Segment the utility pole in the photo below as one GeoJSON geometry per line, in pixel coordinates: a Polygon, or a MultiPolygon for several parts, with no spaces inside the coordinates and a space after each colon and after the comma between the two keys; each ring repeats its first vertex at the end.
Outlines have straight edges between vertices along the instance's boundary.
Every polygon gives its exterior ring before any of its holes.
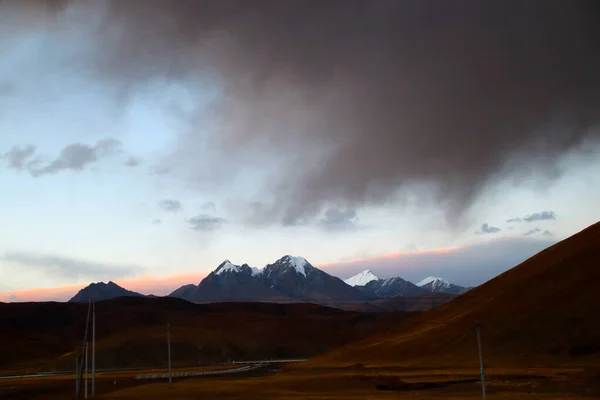
{"type": "Polygon", "coordinates": [[[78,356],[76,356],[75,359],[76,364],[75,367],[75,382],[76,396],[78,395],[79,391],[79,363],[78,356]]]}
{"type": "Polygon", "coordinates": [[[480,368],[480,372],[482,388],[482,392],[483,400],[486,400],[486,390],[484,374],[484,368],[482,354],[482,350],[480,334],[480,326],[478,322],[475,327],[475,329],[477,337],[477,341],[479,358],[480,368]]]}
{"type": "Polygon", "coordinates": [[[96,378],[95,355],[95,351],[96,331],[96,326],[95,322],[96,318],[95,307],[95,302],[96,301],[92,300],[92,381],[91,396],[95,398],[96,392],[96,378]]]}
{"type": "Polygon", "coordinates": [[[172,388],[172,376],[171,359],[171,355],[170,336],[170,321],[167,326],[167,333],[168,361],[169,381],[169,388],[172,388]]]}
{"type": "Polygon", "coordinates": [[[85,368],[84,394],[84,398],[86,398],[87,400],[88,394],[88,344],[86,341],[85,350],[85,368]]]}
{"type": "MultiPolygon", "coordinates": [[[[90,298],[88,306],[88,310],[87,314],[85,330],[83,343],[82,348],[82,357],[84,357],[87,345],[88,330],[91,310],[92,299],[90,298]]],[[[78,380],[79,383],[77,389],[77,394],[76,399],[79,400],[81,397],[81,388],[82,390],[81,381],[81,377],[83,374],[83,369],[84,365],[83,361],[79,367],[78,380]]]]}

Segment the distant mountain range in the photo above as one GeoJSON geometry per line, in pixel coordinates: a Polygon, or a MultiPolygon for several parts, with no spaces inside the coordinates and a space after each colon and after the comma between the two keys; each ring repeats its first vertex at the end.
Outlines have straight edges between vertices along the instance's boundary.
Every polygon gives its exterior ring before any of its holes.
{"type": "Polygon", "coordinates": [[[273,263],[266,266],[262,269],[252,268],[246,264],[236,265],[227,260],[222,263],[197,285],[187,285],[174,291],[168,296],[182,298],[186,300],[198,302],[229,301],[274,301],[297,300],[330,304],[331,302],[348,301],[367,301],[369,296],[358,289],[348,285],[338,278],[330,275],[311,265],[305,258],[286,255],[273,263]]]}
{"type": "Polygon", "coordinates": [[[433,293],[461,294],[469,290],[470,288],[457,285],[451,283],[442,278],[434,277],[428,277],[420,281],[416,285],[433,293]]]}
{"type": "MultiPolygon", "coordinates": [[[[167,296],[200,303],[234,301],[309,302],[337,306],[349,304],[362,304],[382,299],[389,299],[397,297],[417,297],[440,293],[455,295],[463,293],[468,289],[448,282],[441,278],[428,277],[416,285],[399,277],[380,279],[368,269],[344,281],[313,266],[305,258],[286,255],[273,263],[266,265],[263,269],[253,268],[246,264],[236,265],[226,259],[197,285],[192,284],[184,285],[167,296]]],[[[91,298],[101,300],[124,296],[151,297],[124,289],[111,281],[107,283],[94,283],[79,291],[69,302],[84,302],[91,298]]],[[[389,304],[403,304],[407,302],[396,301],[389,304]]]]}
{"type": "Polygon", "coordinates": [[[428,277],[415,284],[398,277],[394,277],[385,279],[380,279],[369,270],[365,270],[345,280],[348,285],[355,287],[372,297],[381,298],[381,299],[402,296],[417,296],[430,293],[461,294],[470,289],[468,288],[453,284],[442,278],[432,277],[428,277]]]}

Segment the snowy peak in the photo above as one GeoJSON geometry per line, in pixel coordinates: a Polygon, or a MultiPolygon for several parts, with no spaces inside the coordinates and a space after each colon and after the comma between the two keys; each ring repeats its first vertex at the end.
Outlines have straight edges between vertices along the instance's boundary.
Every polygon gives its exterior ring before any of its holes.
{"type": "Polygon", "coordinates": [[[228,260],[226,260],[220,264],[214,272],[217,275],[221,275],[222,273],[229,272],[239,272],[243,269],[241,267],[236,265],[232,263],[228,260]]]}
{"type": "Polygon", "coordinates": [[[422,287],[431,283],[433,284],[430,286],[435,286],[450,285],[450,282],[449,282],[442,278],[430,276],[420,281],[416,284],[417,286],[422,287]]]}
{"type": "Polygon", "coordinates": [[[343,281],[347,284],[351,286],[363,286],[370,282],[380,280],[377,276],[373,274],[371,270],[365,270],[343,281]]]}
{"type": "Polygon", "coordinates": [[[460,294],[467,292],[468,288],[453,284],[442,278],[436,277],[428,277],[417,283],[417,287],[418,286],[431,292],[435,293],[460,294]]]}
{"type": "Polygon", "coordinates": [[[307,277],[308,274],[312,267],[308,261],[301,257],[287,255],[276,261],[274,264],[272,264],[267,266],[266,268],[274,269],[278,267],[285,269],[288,268],[292,269],[298,274],[307,277]]]}

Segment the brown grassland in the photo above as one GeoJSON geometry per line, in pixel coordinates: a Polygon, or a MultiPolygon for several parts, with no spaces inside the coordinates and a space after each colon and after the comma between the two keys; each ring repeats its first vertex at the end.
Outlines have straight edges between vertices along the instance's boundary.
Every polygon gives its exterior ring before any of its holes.
{"type": "MultiPolygon", "coordinates": [[[[385,399],[408,397],[420,399],[480,399],[481,395],[476,339],[471,327],[480,322],[489,399],[600,399],[600,291],[595,287],[600,278],[600,223],[595,225],[549,248],[496,278],[433,310],[417,314],[402,313],[382,315],[339,312],[316,306],[310,310],[301,306],[285,312],[256,312],[256,305],[220,305],[222,315],[210,323],[192,324],[178,332],[183,343],[193,339],[197,330],[200,343],[218,343],[226,349],[229,342],[209,342],[219,335],[233,335],[258,341],[262,334],[266,348],[283,336],[296,335],[287,345],[298,350],[285,355],[312,355],[308,361],[280,367],[269,366],[259,371],[229,376],[176,379],[170,390],[165,382],[135,381],[132,373],[99,375],[98,399],[385,399]]],[[[74,397],[73,376],[19,380],[0,380],[0,397],[8,399],[53,399],[74,397]]],[[[134,333],[123,336],[117,331],[100,339],[101,347],[123,346],[134,333]]],[[[24,336],[17,346],[35,343],[24,336]]],[[[134,314],[118,320],[139,320],[139,314],[134,314]]],[[[169,316],[180,308],[193,307],[174,304],[169,316]]],[[[163,333],[156,329],[153,339],[158,341],[163,333]]],[[[247,348],[252,341],[244,338],[242,348],[247,348]]],[[[161,326],[166,321],[161,319],[156,326],[161,326]]],[[[31,364],[40,361],[29,357],[31,364]]]]}

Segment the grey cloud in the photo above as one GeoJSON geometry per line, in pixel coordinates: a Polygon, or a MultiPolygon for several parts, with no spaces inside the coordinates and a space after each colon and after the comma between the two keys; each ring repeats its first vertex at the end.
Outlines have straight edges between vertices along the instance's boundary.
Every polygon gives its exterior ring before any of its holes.
{"type": "Polygon", "coordinates": [[[26,168],[28,159],[30,162],[36,150],[36,147],[32,145],[28,145],[23,148],[19,146],[14,146],[6,153],[1,157],[8,161],[9,168],[20,170],[26,168]]]}
{"type": "MultiPolygon", "coordinates": [[[[117,0],[102,2],[76,2],[71,7],[84,13],[96,12],[104,18],[89,44],[96,50],[78,61],[93,78],[129,93],[155,77],[190,83],[196,76],[217,83],[223,96],[211,107],[219,132],[209,143],[214,154],[226,154],[231,159],[252,159],[268,164],[281,162],[261,188],[275,196],[266,218],[287,221],[320,214],[327,204],[344,204],[350,207],[387,202],[415,183],[431,184],[437,201],[446,207],[448,218],[456,222],[490,181],[507,177],[518,178],[537,172],[552,176],[556,160],[590,140],[597,140],[600,102],[600,27],[596,3],[583,1],[486,2],[466,0],[459,7],[449,2],[420,2],[347,0],[342,8],[336,0],[312,2],[226,0],[211,2],[176,0],[117,0]]],[[[222,165],[207,163],[196,157],[184,169],[196,174],[223,182],[222,165]]],[[[182,136],[177,154],[190,154],[206,134],[193,123],[190,133],[182,136]]],[[[232,177],[247,166],[230,166],[232,177]]]]}
{"type": "Polygon", "coordinates": [[[543,221],[556,220],[556,213],[553,211],[541,211],[543,212],[534,213],[521,218],[522,217],[518,217],[512,218],[506,221],[507,223],[520,222],[528,222],[543,221]]]}
{"type": "Polygon", "coordinates": [[[151,222],[155,225],[158,225],[162,223],[163,222],[159,219],[156,219],[151,222]]]}
{"type": "Polygon", "coordinates": [[[141,160],[135,157],[131,156],[126,160],[124,164],[129,167],[135,167],[141,164],[141,160]]]}
{"type": "Polygon", "coordinates": [[[17,264],[21,267],[28,270],[37,271],[47,276],[54,276],[59,275],[72,280],[83,279],[93,279],[97,280],[108,279],[113,279],[134,276],[144,271],[143,268],[133,265],[120,265],[86,261],[67,257],[52,255],[43,255],[25,252],[6,252],[2,258],[6,261],[17,264]]]}
{"type": "Polygon", "coordinates": [[[12,294],[8,296],[9,301],[13,302],[18,300],[18,297],[14,294],[12,294]]]}
{"type": "Polygon", "coordinates": [[[487,223],[483,223],[481,227],[481,234],[487,234],[496,233],[501,231],[501,229],[497,227],[491,226],[487,223]]]}
{"type": "Polygon", "coordinates": [[[540,233],[544,236],[548,237],[553,236],[553,233],[551,231],[547,230],[543,230],[543,231],[538,227],[536,227],[524,233],[523,232],[523,236],[531,236],[540,233]]]}
{"type": "Polygon", "coordinates": [[[216,210],[216,206],[214,202],[207,202],[201,205],[201,209],[209,211],[214,211],[216,210]]]}
{"type": "Polygon", "coordinates": [[[534,235],[540,232],[541,232],[540,228],[536,228],[530,230],[522,234],[525,236],[529,236],[534,235]]]}
{"type": "Polygon", "coordinates": [[[556,220],[556,214],[552,211],[543,211],[541,212],[532,214],[523,218],[524,221],[529,222],[539,221],[556,220]]]}
{"type": "Polygon", "coordinates": [[[33,167],[29,168],[31,174],[36,177],[44,175],[57,173],[65,170],[80,171],[89,165],[97,162],[102,158],[114,155],[120,151],[121,142],[111,138],[98,141],[95,145],[91,146],[86,144],[76,143],[69,145],[62,149],[59,156],[53,161],[41,168],[33,167]]]}
{"type": "Polygon", "coordinates": [[[180,201],[171,199],[167,199],[160,201],[158,204],[159,207],[168,212],[176,212],[181,210],[182,206],[180,201]]]}
{"type": "Polygon", "coordinates": [[[202,214],[198,216],[191,218],[187,220],[191,228],[191,229],[199,231],[210,231],[215,230],[219,228],[224,224],[228,222],[226,219],[218,217],[209,216],[209,215],[202,214]]]}
{"type": "Polygon", "coordinates": [[[351,209],[349,210],[341,210],[337,208],[328,208],[323,217],[320,221],[321,224],[327,228],[340,229],[347,229],[353,227],[357,219],[356,211],[351,209]]]}

